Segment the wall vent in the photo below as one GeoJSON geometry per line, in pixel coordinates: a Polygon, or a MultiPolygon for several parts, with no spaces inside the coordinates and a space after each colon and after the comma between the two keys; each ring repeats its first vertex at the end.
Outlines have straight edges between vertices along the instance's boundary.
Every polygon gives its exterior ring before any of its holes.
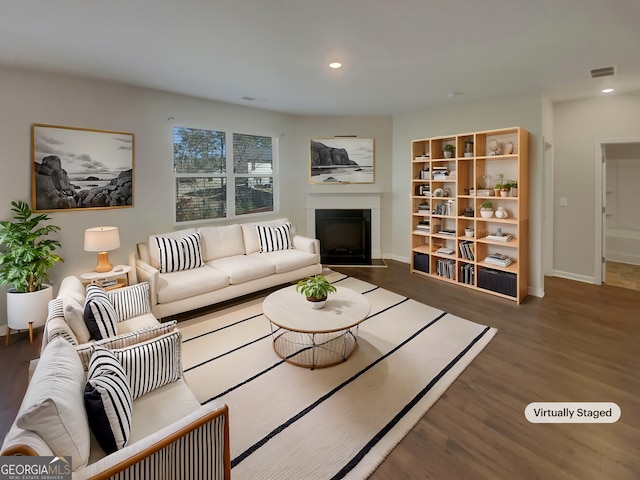
{"type": "Polygon", "coordinates": [[[591,78],[599,78],[609,76],[613,76],[615,73],[615,67],[611,66],[609,67],[596,68],[591,70],[590,69],[590,74],[591,78]]]}

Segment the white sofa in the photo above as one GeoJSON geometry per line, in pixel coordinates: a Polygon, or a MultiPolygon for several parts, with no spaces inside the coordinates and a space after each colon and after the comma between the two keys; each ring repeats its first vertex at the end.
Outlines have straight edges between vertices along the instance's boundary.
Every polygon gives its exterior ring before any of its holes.
{"type": "MultiPolygon", "coordinates": [[[[92,338],[91,333],[87,327],[84,316],[86,291],[85,287],[77,277],[70,276],[64,278],[61,282],[57,297],[49,303],[48,316],[45,324],[41,351],[45,348],[50,340],[58,336],[62,336],[72,344],[79,348],[86,347],[94,342],[97,338],[92,338]]],[[[130,333],[160,325],[160,323],[150,311],[148,284],[141,283],[136,285],[121,288],[107,292],[108,297],[112,300],[119,318],[116,327],[116,336],[126,336],[130,333]],[[132,306],[132,302],[128,301],[131,295],[136,301],[137,305],[132,306]],[[129,308],[120,308],[124,303],[129,308]]]]}
{"type": "Polygon", "coordinates": [[[150,285],[151,312],[159,319],[172,315],[192,310],[321,273],[319,240],[297,235],[291,229],[290,247],[267,251],[255,225],[279,232],[289,220],[282,218],[273,221],[192,228],[149,236],[148,242],[138,244],[136,260],[137,279],[150,285]],[[161,246],[158,241],[192,239],[194,234],[198,237],[203,266],[175,271],[163,271],[161,246]]]}
{"type": "MultiPolygon", "coordinates": [[[[149,370],[137,372],[135,364],[147,364],[145,355],[161,350],[164,358],[174,366],[161,370],[151,386],[142,391],[128,403],[129,432],[127,442],[107,455],[101,446],[105,443],[97,441],[94,426],[86,409],[88,380],[77,349],[61,336],[53,338],[43,350],[17,416],[0,449],[1,455],[71,456],[72,479],[114,479],[147,478],[162,479],[189,478],[230,479],[228,410],[226,405],[211,403],[201,406],[182,377],[180,335],[174,324],[174,331],[141,343],[137,343],[118,349],[100,351],[123,359],[124,383],[128,379],[132,385],[148,385],[153,374],[149,370]],[[166,345],[173,346],[168,355],[166,345]]],[[[103,366],[101,357],[97,355],[92,359],[89,377],[103,366]]],[[[124,424],[119,416],[116,421],[110,419],[111,427],[124,424]]]]}

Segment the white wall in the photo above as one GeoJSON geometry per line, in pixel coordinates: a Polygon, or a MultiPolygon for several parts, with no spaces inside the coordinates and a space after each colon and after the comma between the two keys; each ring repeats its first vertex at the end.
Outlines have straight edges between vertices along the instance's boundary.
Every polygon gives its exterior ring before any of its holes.
{"type": "Polygon", "coordinates": [[[606,96],[558,103],[554,104],[555,175],[554,210],[554,273],[558,275],[593,283],[595,276],[596,241],[595,222],[596,189],[595,184],[596,177],[594,151],[597,142],[640,138],[640,95],[636,94],[606,96]],[[560,196],[567,198],[567,207],[559,207],[560,196]]]}
{"type": "MultiPolygon", "coordinates": [[[[270,135],[280,138],[280,161],[278,178],[281,192],[279,213],[267,214],[266,218],[289,216],[303,235],[306,228],[304,194],[313,188],[321,189],[325,186],[308,186],[309,137],[355,134],[376,139],[376,185],[330,186],[326,187],[371,191],[387,191],[390,185],[391,117],[294,117],[290,115],[88,79],[14,69],[0,68],[0,141],[4,174],[0,179],[0,219],[11,219],[10,202],[14,200],[31,201],[31,124],[36,123],[135,133],[135,204],[133,208],[84,211],[60,211],[51,213],[52,223],[61,227],[62,248],[59,252],[65,259],[65,263],[56,265],[50,273],[55,287],[64,276],[90,271],[95,266],[96,254],[83,251],[83,233],[85,228],[102,225],[119,225],[122,247],[109,255],[113,264],[126,263],[137,242],[145,240],[149,234],[183,228],[173,223],[172,129],[174,125],[200,128],[229,129],[242,133],[270,135]]],[[[0,325],[6,324],[5,287],[0,292],[0,325]]],[[[385,207],[387,217],[391,207],[385,207]]]]}
{"type": "Polygon", "coordinates": [[[392,226],[394,258],[408,262],[410,253],[410,142],[415,139],[444,135],[454,135],[460,133],[520,126],[530,132],[529,185],[530,190],[529,289],[530,294],[540,296],[544,294],[543,286],[541,239],[542,219],[542,110],[542,99],[501,100],[485,103],[451,105],[395,115],[393,123],[393,219],[392,226]]]}

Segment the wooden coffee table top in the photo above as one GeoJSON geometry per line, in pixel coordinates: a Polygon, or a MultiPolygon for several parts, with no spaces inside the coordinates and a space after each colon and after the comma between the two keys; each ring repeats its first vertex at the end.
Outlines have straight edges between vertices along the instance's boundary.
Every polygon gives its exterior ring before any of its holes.
{"type": "Polygon", "coordinates": [[[370,303],[365,296],[349,288],[336,286],[337,291],[330,294],[324,307],[320,309],[314,309],[310,307],[305,296],[295,291],[295,285],[277,291],[267,296],[263,302],[262,307],[264,313],[271,323],[288,330],[305,333],[325,333],[338,331],[352,327],[363,321],[370,312],[370,303]]]}

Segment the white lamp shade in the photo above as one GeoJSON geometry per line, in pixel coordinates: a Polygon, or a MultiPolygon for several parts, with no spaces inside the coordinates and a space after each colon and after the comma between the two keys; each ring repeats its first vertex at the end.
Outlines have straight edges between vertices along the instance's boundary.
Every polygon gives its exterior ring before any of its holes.
{"type": "Polygon", "coordinates": [[[103,226],[86,229],[84,233],[84,250],[91,252],[106,252],[114,250],[120,247],[120,240],[118,227],[112,226],[103,226]]]}

